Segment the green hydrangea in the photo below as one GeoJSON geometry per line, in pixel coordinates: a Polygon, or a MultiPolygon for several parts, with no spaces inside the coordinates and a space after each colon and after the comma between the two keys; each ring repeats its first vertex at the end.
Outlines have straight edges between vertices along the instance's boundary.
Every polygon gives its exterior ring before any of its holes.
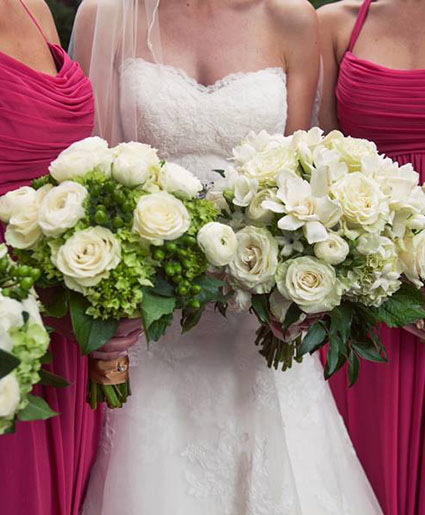
{"type": "Polygon", "coordinates": [[[213,203],[205,199],[184,200],[184,204],[189,213],[191,217],[191,224],[187,234],[194,236],[199,232],[200,228],[210,222],[217,220],[219,213],[213,203]]]}

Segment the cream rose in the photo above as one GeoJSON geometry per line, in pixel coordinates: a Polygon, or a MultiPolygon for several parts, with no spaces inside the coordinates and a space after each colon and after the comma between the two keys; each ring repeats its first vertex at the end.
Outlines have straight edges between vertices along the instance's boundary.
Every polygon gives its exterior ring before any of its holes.
{"type": "Polygon", "coordinates": [[[5,238],[7,243],[14,248],[23,249],[28,249],[34,247],[42,237],[42,233],[38,222],[39,214],[39,207],[38,203],[33,203],[28,205],[25,211],[12,215],[12,216],[6,229],[5,238]]]}
{"type": "Polygon", "coordinates": [[[317,258],[323,261],[332,265],[337,265],[344,262],[349,253],[350,249],[348,243],[341,237],[337,234],[332,232],[328,234],[328,239],[322,242],[316,243],[314,247],[314,253],[317,258]]]}
{"type": "Polygon", "coordinates": [[[340,155],[341,160],[347,165],[350,172],[359,172],[362,168],[362,163],[363,159],[377,154],[377,148],[375,144],[367,140],[350,137],[344,137],[339,131],[332,131],[324,140],[325,145],[338,151],[340,155]]]}
{"type": "Polygon", "coordinates": [[[107,142],[99,137],[89,137],[73,144],[69,147],[59,154],[58,158],[52,162],[49,168],[50,175],[59,182],[61,182],[83,176],[92,171],[96,170],[104,174],[109,177],[111,173],[111,166],[113,157],[112,150],[108,148],[107,142]]]}
{"type": "Polygon", "coordinates": [[[418,287],[422,287],[425,280],[425,231],[422,231],[415,235],[404,239],[404,248],[400,251],[399,256],[403,272],[410,281],[418,287]]]}
{"type": "Polygon", "coordinates": [[[16,378],[13,373],[3,377],[0,381],[0,417],[7,417],[12,418],[14,415],[18,407],[20,399],[20,395],[19,384],[16,378]]]}
{"type": "Polygon", "coordinates": [[[289,260],[279,265],[275,277],[278,290],[283,297],[294,302],[299,306],[301,310],[308,314],[313,314],[330,311],[341,303],[342,288],[336,276],[335,270],[331,265],[324,263],[313,257],[304,256],[295,259],[289,260]]]}
{"type": "Polygon", "coordinates": [[[181,236],[189,229],[191,221],[190,215],[182,201],[167,192],[160,192],[147,195],[141,197],[134,212],[133,231],[139,234],[141,238],[155,245],[162,245],[165,240],[173,240],[177,239],[181,236]]]}
{"type": "Polygon", "coordinates": [[[39,216],[39,224],[43,233],[49,237],[56,237],[64,233],[66,230],[75,226],[79,220],[85,216],[84,202],[88,195],[87,189],[83,186],[75,182],[69,181],[65,181],[58,186],[51,189],[45,196],[41,202],[39,216]]]}
{"type": "Polygon", "coordinates": [[[278,174],[283,170],[287,170],[295,173],[298,165],[296,157],[296,153],[291,145],[291,138],[286,138],[280,134],[270,135],[265,131],[262,131],[258,134],[251,132],[243,143],[233,150],[233,158],[240,173],[251,179],[256,179],[260,185],[275,185],[278,174]]]}
{"type": "Polygon", "coordinates": [[[277,189],[271,188],[269,189],[264,189],[256,193],[248,207],[247,212],[247,217],[249,221],[255,224],[266,225],[272,222],[275,215],[273,212],[267,209],[262,204],[267,201],[272,201],[277,202],[277,198],[276,195],[277,189]]]}
{"type": "Polygon", "coordinates": [[[203,188],[202,184],[194,174],[177,164],[173,163],[166,163],[161,169],[159,173],[159,184],[163,189],[169,193],[174,194],[184,199],[191,199],[196,197],[201,192],[203,188]]]}
{"type": "Polygon", "coordinates": [[[26,210],[28,206],[36,202],[37,194],[35,189],[25,186],[14,190],[13,190],[0,197],[0,220],[5,223],[9,223],[10,219],[13,214],[18,214],[26,210]]]}
{"type": "Polygon", "coordinates": [[[238,245],[236,256],[234,260],[229,264],[229,271],[231,276],[238,285],[254,293],[268,293],[274,285],[274,276],[278,262],[278,245],[274,237],[268,230],[251,226],[247,226],[236,234],[238,245]]]}
{"type": "Polygon", "coordinates": [[[70,289],[81,292],[85,289],[96,285],[104,278],[108,276],[110,270],[114,269],[119,264],[121,257],[121,251],[119,243],[112,232],[104,227],[98,226],[77,232],[67,240],[65,244],[60,247],[56,253],[52,254],[52,261],[64,276],[65,283],[70,289]]]}
{"type": "Polygon", "coordinates": [[[149,145],[138,142],[129,142],[127,143],[122,143],[113,149],[114,158],[112,166],[112,174],[113,178],[125,186],[130,188],[144,185],[148,181],[156,177],[160,169],[160,161],[157,154],[157,150],[153,148],[149,145]]]}
{"type": "Polygon", "coordinates": [[[212,266],[224,266],[229,264],[235,257],[238,243],[236,236],[232,228],[226,225],[216,222],[210,222],[201,228],[198,233],[197,240],[199,246],[205,254],[207,259],[212,266]]]}
{"type": "Polygon", "coordinates": [[[354,229],[359,228],[368,232],[374,232],[376,228],[380,229],[379,222],[383,225],[389,220],[389,209],[388,200],[381,190],[378,183],[373,179],[366,176],[359,172],[356,172],[346,175],[332,186],[332,193],[339,202],[343,214],[343,218],[349,229],[354,229]]]}

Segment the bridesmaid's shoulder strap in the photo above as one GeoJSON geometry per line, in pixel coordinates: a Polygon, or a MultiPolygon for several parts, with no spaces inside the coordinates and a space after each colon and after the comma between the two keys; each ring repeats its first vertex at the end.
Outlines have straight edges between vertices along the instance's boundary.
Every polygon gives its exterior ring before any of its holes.
{"type": "Polygon", "coordinates": [[[25,0],[19,0],[23,8],[30,18],[42,36],[44,40],[48,43],[48,40],[44,33],[44,32],[41,27],[37,20],[33,14],[23,1],[25,0]]]}
{"type": "Polygon", "coordinates": [[[351,36],[349,44],[348,51],[352,51],[354,47],[359,35],[361,31],[369,10],[369,8],[373,0],[365,0],[359,10],[357,18],[351,36]]]}

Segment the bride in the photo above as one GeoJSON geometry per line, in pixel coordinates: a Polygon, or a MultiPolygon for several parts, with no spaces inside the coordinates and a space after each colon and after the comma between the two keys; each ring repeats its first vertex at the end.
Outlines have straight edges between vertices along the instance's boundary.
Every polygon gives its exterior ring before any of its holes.
{"type": "MultiPolygon", "coordinates": [[[[284,515],[377,514],[382,513],[354,452],[316,357],[310,357],[285,374],[267,369],[254,344],[257,321],[251,314],[229,313],[226,320],[212,310],[205,314],[197,329],[181,337],[177,322],[161,341],[148,347],[143,341],[132,358],[132,396],[124,409],[109,412],[97,463],[93,471],[84,513],[91,515],[284,515]]],[[[205,182],[214,181],[213,169],[224,168],[230,151],[250,130],[288,133],[309,127],[319,73],[316,16],[306,0],[84,0],[78,14],[74,34],[74,53],[91,78],[95,90],[98,133],[114,144],[126,140],[140,140],[158,148],[163,157],[189,168],[205,182]]]]}

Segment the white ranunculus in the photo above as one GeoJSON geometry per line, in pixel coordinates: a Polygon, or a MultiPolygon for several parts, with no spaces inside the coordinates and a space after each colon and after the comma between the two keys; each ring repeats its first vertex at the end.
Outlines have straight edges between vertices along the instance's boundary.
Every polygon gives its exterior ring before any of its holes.
{"type": "Polygon", "coordinates": [[[112,150],[108,148],[107,142],[99,137],[90,137],[76,142],[59,154],[56,160],[52,162],[49,168],[50,175],[59,182],[61,182],[75,178],[84,176],[90,172],[96,170],[104,174],[109,177],[111,173],[111,167],[113,156],[112,150]]]}
{"type": "Polygon", "coordinates": [[[332,232],[328,234],[328,239],[322,242],[316,243],[314,247],[314,253],[317,258],[323,261],[332,265],[337,265],[344,262],[349,253],[350,249],[348,244],[342,237],[335,233],[332,232]]]}
{"type": "Polygon", "coordinates": [[[115,180],[129,188],[141,186],[158,175],[160,168],[160,161],[157,154],[157,150],[153,148],[149,145],[138,142],[121,143],[113,149],[113,153],[114,157],[112,167],[112,175],[115,180]]]}
{"type": "Polygon", "coordinates": [[[85,230],[74,233],[55,253],[52,253],[52,261],[64,276],[65,283],[70,289],[81,292],[85,289],[96,285],[104,278],[108,276],[110,270],[114,269],[119,263],[121,259],[121,249],[118,241],[110,230],[100,226],[96,226],[85,230]]]}
{"type": "Polygon", "coordinates": [[[367,232],[373,232],[382,228],[389,219],[389,209],[388,200],[381,190],[379,184],[373,179],[364,175],[359,172],[355,172],[346,175],[332,186],[332,192],[339,203],[341,207],[343,215],[342,217],[349,229],[360,229],[367,232]]]}
{"type": "Polygon", "coordinates": [[[278,181],[279,188],[277,194],[278,201],[266,201],[261,205],[265,208],[275,212],[285,214],[278,222],[278,227],[284,231],[295,231],[298,229],[303,228],[306,239],[311,244],[322,241],[327,240],[327,228],[335,225],[341,216],[341,212],[338,203],[326,196],[322,197],[316,197],[309,182],[290,172],[285,171],[279,174],[278,181]]]}
{"type": "Polygon", "coordinates": [[[245,176],[241,175],[237,179],[235,183],[234,192],[234,196],[233,203],[240,207],[247,207],[250,203],[254,197],[258,190],[258,181],[255,179],[251,179],[245,176]]]}
{"type": "Polygon", "coordinates": [[[28,186],[25,186],[11,191],[0,197],[0,220],[5,223],[9,223],[10,219],[14,214],[18,214],[26,210],[28,206],[33,204],[36,200],[37,193],[34,189],[28,186]]]}
{"type": "Polygon", "coordinates": [[[418,287],[422,287],[425,280],[425,231],[422,231],[417,234],[408,238],[405,238],[404,245],[404,249],[400,252],[399,256],[403,271],[407,278],[418,287]]]}
{"type": "Polygon", "coordinates": [[[333,131],[328,134],[324,140],[324,144],[329,148],[337,150],[341,156],[341,160],[347,165],[350,172],[359,172],[362,167],[362,162],[365,157],[372,156],[377,154],[377,149],[375,144],[367,140],[350,137],[344,137],[339,131],[333,131]]]}
{"type": "Polygon", "coordinates": [[[12,373],[0,379],[0,417],[7,417],[12,418],[17,410],[20,400],[20,393],[19,384],[14,374],[12,373]]]}
{"type": "Polygon", "coordinates": [[[292,139],[279,134],[270,135],[265,131],[261,131],[258,135],[253,132],[249,134],[244,142],[233,150],[233,158],[239,172],[247,177],[251,179],[256,179],[260,185],[275,185],[278,174],[283,170],[287,170],[296,173],[298,164],[295,150],[291,144],[292,139]]]}
{"type": "Polygon", "coordinates": [[[232,228],[218,222],[210,222],[202,227],[199,231],[197,237],[197,241],[200,248],[204,252],[209,263],[214,266],[224,266],[229,264],[235,257],[238,243],[236,236],[232,228]]]}
{"type": "Polygon", "coordinates": [[[15,327],[20,327],[23,325],[22,308],[21,304],[14,299],[4,297],[0,295],[0,328],[2,332],[0,335],[0,349],[10,351],[12,347],[13,343],[8,334],[10,330],[15,327]]]}
{"type": "Polygon", "coordinates": [[[191,221],[190,215],[182,201],[167,192],[161,192],[142,196],[139,201],[134,212],[133,230],[143,239],[155,245],[162,245],[165,240],[173,240],[177,239],[181,236],[189,229],[191,221]]]}
{"type": "Polygon", "coordinates": [[[88,195],[87,189],[78,183],[71,181],[64,181],[58,186],[51,189],[44,197],[40,205],[39,220],[39,224],[43,233],[49,237],[56,237],[64,233],[66,230],[75,226],[79,220],[85,216],[84,202],[88,195]]]}
{"type": "Polygon", "coordinates": [[[253,198],[246,211],[249,221],[255,224],[266,225],[272,222],[274,216],[274,212],[269,210],[264,207],[263,203],[267,201],[272,201],[277,202],[278,200],[276,194],[278,189],[272,188],[260,190],[253,198]]]}
{"type": "Polygon", "coordinates": [[[179,165],[174,163],[167,163],[161,168],[159,175],[159,185],[166,191],[171,194],[174,194],[184,199],[190,199],[194,198],[202,191],[203,187],[199,179],[191,172],[179,165]]]}
{"type": "Polygon", "coordinates": [[[278,262],[278,246],[276,240],[268,230],[251,226],[247,226],[236,234],[238,245],[236,256],[234,260],[229,264],[229,271],[231,276],[239,286],[254,293],[268,293],[274,285],[274,276],[278,262]]]}
{"type": "Polygon", "coordinates": [[[278,290],[285,298],[292,301],[298,305],[302,311],[308,314],[315,314],[330,311],[341,303],[342,288],[336,276],[335,270],[331,265],[322,262],[314,257],[304,256],[289,260],[279,265],[276,274],[276,282],[278,290]]]}

